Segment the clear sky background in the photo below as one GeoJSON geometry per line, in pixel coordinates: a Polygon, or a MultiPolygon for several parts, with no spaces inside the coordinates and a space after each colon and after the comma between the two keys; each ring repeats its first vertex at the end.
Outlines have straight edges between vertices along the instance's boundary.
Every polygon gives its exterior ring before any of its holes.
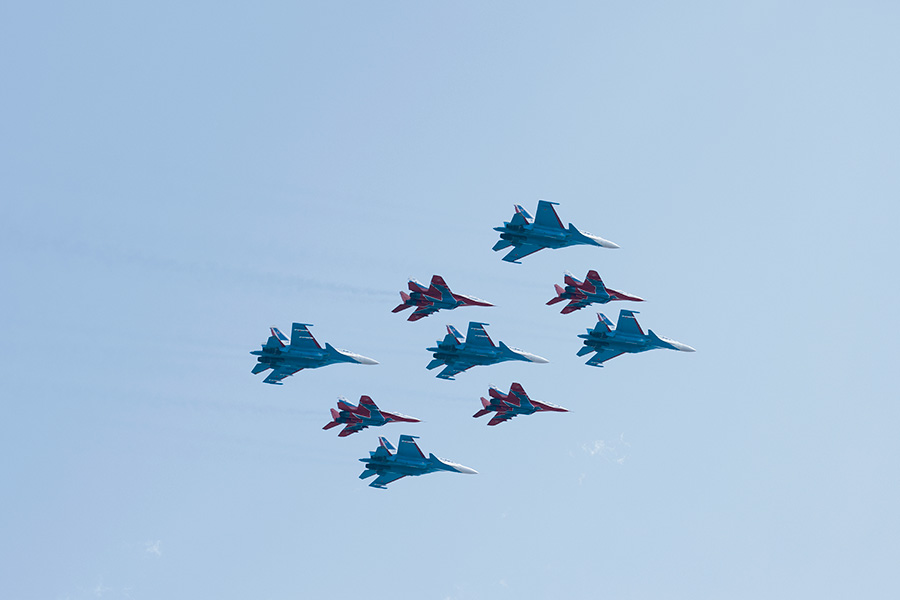
{"type": "Polygon", "coordinates": [[[0,532],[0,598],[17,599],[576,598],[898,598],[900,553],[897,337],[900,120],[900,9],[895,2],[709,2],[437,3],[9,2],[0,7],[0,277],[0,398],[0,532]],[[581,277],[595,267],[610,287],[643,296],[648,302],[600,307],[614,319],[622,306],[639,309],[641,325],[697,348],[695,355],[661,351],[617,358],[601,369],[584,366],[577,335],[595,324],[595,309],[564,315],[545,305],[566,269],[581,277]],[[249,373],[270,325],[288,330],[292,321],[310,322],[318,339],[380,360],[379,366],[338,365],[297,374],[276,388],[249,373]],[[511,266],[490,249],[517,202],[533,213],[539,198],[559,202],[560,218],[621,245],[619,250],[583,247],[541,252],[511,266]],[[491,337],[546,357],[551,364],[510,363],[471,370],[448,382],[425,370],[426,347],[469,320],[488,321],[491,337]],[[479,470],[476,476],[439,473],[373,489],[357,478],[379,434],[396,441],[400,433],[419,435],[422,449],[479,470]],[[391,312],[409,276],[426,282],[433,274],[497,307],[458,309],[412,323],[391,312]],[[343,440],[321,429],[339,395],[356,402],[361,394],[426,422],[372,429],[343,440]],[[533,396],[573,411],[521,417],[495,428],[471,417],[491,383],[506,389],[516,380],[533,396]]]}

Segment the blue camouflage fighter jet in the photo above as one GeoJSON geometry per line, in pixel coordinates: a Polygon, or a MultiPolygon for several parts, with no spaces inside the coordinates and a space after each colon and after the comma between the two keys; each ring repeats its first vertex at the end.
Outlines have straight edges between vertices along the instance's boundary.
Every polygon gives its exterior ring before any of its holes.
{"type": "Polygon", "coordinates": [[[624,353],[637,353],[659,348],[669,349],[687,352],[695,352],[694,348],[676,341],[658,336],[651,329],[645,334],[635,318],[636,311],[621,309],[615,329],[611,329],[612,323],[604,314],[598,313],[598,322],[593,329],[588,329],[586,334],[579,334],[578,337],[584,339],[583,346],[577,353],[578,357],[596,352],[586,363],[587,365],[602,367],[603,363],[624,353]]]}
{"type": "Polygon", "coordinates": [[[465,339],[453,325],[447,325],[447,333],[444,339],[438,342],[438,346],[426,349],[433,354],[433,359],[425,368],[432,370],[442,365],[446,365],[436,378],[453,380],[455,375],[474,366],[485,366],[507,361],[524,361],[536,363],[549,363],[548,359],[508,346],[502,340],[498,345],[494,345],[484,328],[486,323],[469,322],[467,334],[465,339]]]}
{"type": "Polygon", "coordinates": [[[531,216],[521,205],[514,205],[515,212],[511,220],[500,227],[495,227],[494,230],[500,232],[500,240],[492,247],[495,252],[511,246],[515,247],[501,260],[520,264],[519,259],[546,248],[561,248],[574,245],[589,245],[610,248],[620,248],[617,244],[594,235],[579,230],[571,223],[565,229],[553,206],[559,203],[539,200],[536,215],[533,221],[531,216]]]}
{"type": "Polygon", "coordinates": [[[272,368],[272,372],[264,379],[264,383],[282,385],[282,380],[305,368],[316,368],[337,363],[352,363],[368,365],[378,364],[376,360],[344,350],[339,350],[327,343],[323,349],[309,331],[310,324],[293,323],[290,341],[277,327],[270,328],[271,335],[261,350],[251,351],[250,354],[257,356],[257,363],[252,370],[252,374],[258,374],[272,368]]]}
{"type": "Polygon", "coordinates": [[[478,474],[474,469],[436,457],[433,453],[426,457],[414,441],[419,436],[401,435],[398,443],[399,449],[395,455],[390,452],[395,449],[385,437],[379,437],[379,447],[369,453],[371,457],[358,459],[367,465],[359,478],[364,479],[377,475],[376,479],[369,484],[371,487],[386,489],[387,484],[406,476],[416,476],[441,471],[455,472],[469,474],[478,474]]]}

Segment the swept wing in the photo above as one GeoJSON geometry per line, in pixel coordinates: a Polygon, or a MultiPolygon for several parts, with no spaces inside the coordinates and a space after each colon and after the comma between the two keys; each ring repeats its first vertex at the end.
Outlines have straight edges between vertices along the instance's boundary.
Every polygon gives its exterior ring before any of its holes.
{"type": "Polygon", "coordinates": [[[408,321],[415,321],[430,315],[440,310],[432,304],[428,304],[420,306],[412,313],[408,319],[408,321]]]}
{"type": "Polygon", "coordinates": [[[498,412],[488,423],[489,426],[493,426],[511,419],[519,414],[511,411],[505,411],[503,412],[498,412]]]}
{"type": "Polygon", "coordinates": [[[502,260],[508,262],[515,262],[544,248],[544,246],[528,243],[523,243],[514,247],[509,253],[504,256],[502,260]]]}
{"type": "Polygon", "coordinates": [[[602,348],[595,353],[586,363],[588,365],[595,366],[599,366],[603,363],[624,353],[626,353],[622,350],[616,350],[608,348],[602,348]]]}
{"type": "Polygon", "coordinates": [[[475,366],[473,363],[465,364],[458,360],[456,360],[451,364],[449,364],[435,377],[443,379],[451,379],[456,375],[475,366]]]}
{"type": "Polygon", "coordinates": [[[280,366],[274,367],[273,371],[268,375],[264,381],[264,383],[276,384],[280,384],[281,381],[287,377],[292,375],[302,370],[302,367],[290,367],[282,365],[280,366]]]}
{"type": "Polygon", "coordinates": [[[406,476],[407,475],[395,472],[384,472],[379,474],[377,478],[370,483],[370,487],[383,488],[388,484],[406,476]]]}
{"type": "Polygon", "coordinates": [[[561,314],[566,314],[585,307],[593,303],[586,297],[572,299],[563,309],[561,314]]]}

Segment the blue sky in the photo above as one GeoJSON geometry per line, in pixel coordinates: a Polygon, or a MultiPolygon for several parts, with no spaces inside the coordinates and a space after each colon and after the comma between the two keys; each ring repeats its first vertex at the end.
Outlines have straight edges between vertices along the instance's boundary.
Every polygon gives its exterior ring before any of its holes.
{"type": "Polygon", "coordinates": [[[423,598],[895,598],[900,542],[897,424],[898,191],[900,10],[890,2],[864,2],[514,3],[262,3],[27,3],[0,8],[0,164],[4,218],[0,219],[2,452],[0,596],[13,599],[298,598],[314,597],[423,598]],[[697,348],[697,353],[654,352],[616,359],[601,370],[584,366],[577,336],[596,321],[591,309],[565,315],[546,305],[566,269],[581,277],[594,267],[611,287],[640,295],[640,324],[697,348]],[[380,360],[373,368],[341,365],[298,374],[277,388],[250,374],[255,350],[273,325],[286,330],[292,321],[312,322],[317,338],[380,360]],[[541,252],[511,266],[490,250],[516,202],[533,212],[539,198],[559,202],[560,218],[621,245],[619,251],[584,247],[541,252]],[[425,347],[470,320],[488,321],[491,337],[546,357],[550,365],[510,363],[468,371],[451,382],[434,379],[425,347]],[[419,434],[422,449],[475,468],[479,476],[436,474],[373,490],[356,478],[379,433],[395,441],[401,433],[419,434]],[[391,313],[408,278],[434,275],[497,306],[444,312],[412,324],[391,313]],[[426,422],[386,427],[342,439],[321,429],[337,397],[362,395],[426,422]],[[492,429],[471,418],[491,383],[508,390],[510,382],[573,412],[524,417],[492,429]]]}

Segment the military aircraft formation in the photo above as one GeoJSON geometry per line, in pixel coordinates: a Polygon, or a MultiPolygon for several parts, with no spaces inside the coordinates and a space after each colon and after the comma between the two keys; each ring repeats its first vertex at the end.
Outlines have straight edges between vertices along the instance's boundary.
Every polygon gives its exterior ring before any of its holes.
{"type": "MultiPolygon", "coordinates": [[[[521,265],[521,259],[545,248],[556,249],[577,245],[619,248],[617,244],[580,230],[571,223],[565,228],[554,207],[557,203],[539,200],[535,218],[518,204],[511,220],[493,230],[500,232],[500,239],[493,247],[494,252],[513,247],[501,260],[521,265]]],[[[263,383],[281,385],[283,379],[303,370],[341,363],[371,365],[378,364],[376,360],[345,350],[339,350],[327,343],[322,347],[309,332],[309,324],[293,323],[290,340],[275,327],[270,328],[270,336],[260,350],[250,351],[258,360],[251,373],[258,374],[271,369],[263,383]]],[[[507,361],[550,362],[537,355],[507,346],[504,342],[494,343],[485,330],[486,323],[471,321],[465,338],[453,325],[448,325],[445,337],[427,350],[433,357],[426,367],[429,371],[444,366],[436,378],[448,380],[475,366],[485,366],[507,361]]],[[[696,351],[685,344],[658,336],[651,330],[645,333],[634,316],[638,311],[621,309],[616,327],[602,313],[598,313],[598,324],[577,337],[584,341],[576,355],[594,354],[585,364],[602,367],[603,363],[624,353],[637,353],[659,348],[690,352],[696,351]]],[[[385,489],[388,484],[401,478],[441,471],[475,474],[476,470],[422,452],[415,441],[417,436],[400,435],[397,451],[385,437],[379,437],[379,446],[366,458],[358,459],[366,465],[360,479],[376,476],[369,486],[385,489]]],[[[411,278],[408,284],[410,293],[400,292],[402,303],[393,309],[394,314],[414,307],[407,321],[416,321],[440,311],[469,306],[490,307],[494,305],[476,297],[452,292],[441,275],[433,275],[428,287],[411,278]]],[[[604,304],[614,301],[642,302],[643,298],[607,288],[596,270],[589,270],[582,282],[566,271],[564,278],[565,287],[555,284],[556,295],[546,305],[568,301],[560,313],[569,314],[593,304],[604,304]]],[[[420,419],[381,410],[369,396],[362,395],[357,406],[342,397],[331,411],[332,421],[323,426],[325,430],[344,425],[337,436],[346,437],[367,428],[395,422],[416,423],[420,419]]],[[[564,407],[531,399],[520,383],[514,382],[506,394],[494,386],[489,387],[488,398],[481,398],[482,407],[473,417],[494,413],[487,425],[494,426],[520,415],[529,415],[539,412],[569,412],[564,407]]]]}

